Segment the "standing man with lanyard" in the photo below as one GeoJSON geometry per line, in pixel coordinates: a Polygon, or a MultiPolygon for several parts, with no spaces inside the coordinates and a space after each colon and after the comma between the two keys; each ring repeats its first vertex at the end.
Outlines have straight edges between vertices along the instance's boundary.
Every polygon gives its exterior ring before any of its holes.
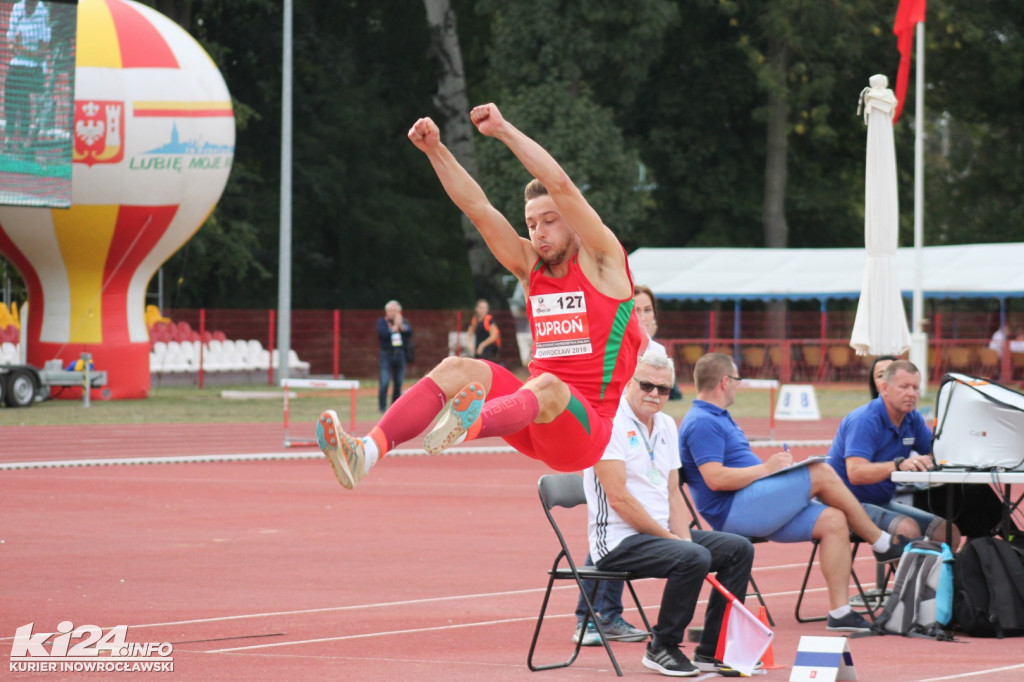
{"type": "Polygon", "coordinates": [[[379,374],[379,390],[378,397],[379,411],[383,414],[387,408],[388,384],[393,381],[392,396],[392,405],[401,396],[407,360],[407,354],[410,347],[412,336],[411,325],[402,317],[402,307],[398,301],[392,300],[385,305],[385,317],[377,319],[377,331],[380,351],[379,374]]]}

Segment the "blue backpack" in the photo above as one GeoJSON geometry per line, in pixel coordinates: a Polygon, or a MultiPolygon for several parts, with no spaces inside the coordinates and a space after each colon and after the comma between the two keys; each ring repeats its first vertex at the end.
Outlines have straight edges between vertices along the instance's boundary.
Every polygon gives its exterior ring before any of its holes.
{"type": "Polygon", "coordinates": [[[947,544],[926,540],[909,542],[899,561],[891,594],[887,599],[883,609],[872,624],[872,631],[877,634],[899,634],[907,636],[924,637],[947,640],[952,638],[945,630],[952,620],[954,583],[953,570],[954,557],[947,544]]]}

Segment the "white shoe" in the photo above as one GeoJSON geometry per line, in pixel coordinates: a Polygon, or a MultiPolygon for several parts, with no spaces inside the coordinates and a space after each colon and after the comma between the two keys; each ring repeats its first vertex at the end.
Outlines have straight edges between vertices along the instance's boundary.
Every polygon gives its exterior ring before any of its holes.
{"type": "Polygon", "coordinates": [[[424,449],[431,454],[436,454],[448,447],[463,440],[466,432],[479,417],[486,395],[482,385],[473,381],[457,393],[449,404],[435,427],[424,438],[424,449]]]}
{"type": "Polygon", "coordinates": [[[316,429],[316,438],[320,448],[329,460],[339,483],[347,489],[352,489],[368,474],[363,441],[346,434],[342,428],[336,412],[328,409],[319,416],[316,429]]]}

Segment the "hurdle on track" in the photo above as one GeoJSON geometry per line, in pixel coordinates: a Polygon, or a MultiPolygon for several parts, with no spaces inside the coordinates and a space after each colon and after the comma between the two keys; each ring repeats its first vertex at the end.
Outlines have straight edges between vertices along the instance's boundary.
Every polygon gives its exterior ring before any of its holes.
{"type": "Polygon", "coordinates": [[[316,440],[308,438],[304,439],[291,439],[288,434],[289,426],[289,388],[296,388],[348,390],[350,403],[350,430],[354,431],[356,422],[356,390],[360,387],[359,380],[329,380],[307,379],[281,379],[281,385],[283,389],[284,413],[284,446],[289,447],[296,445],[317,445],[316,440]]]}
{"type": "Polygon", "coordinates": [[[774,410],[776,393],[779,387],[779,381],[772,379],[748,379],[744,378],[740,383],[740,388],[761,389],[769,389],[769,409],[770,441],[774,442],[775,422],[775,412],[774,410]]]}

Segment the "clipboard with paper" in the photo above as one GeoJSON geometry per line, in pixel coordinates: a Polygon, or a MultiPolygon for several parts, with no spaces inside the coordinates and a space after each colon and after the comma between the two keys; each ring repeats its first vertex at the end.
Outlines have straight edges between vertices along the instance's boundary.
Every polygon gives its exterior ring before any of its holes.
{"type": "Polygon", "coordinates": [[[827,456],[823,455],[815,455],[800,461],[794,462],[788,466],[765,476],[765,478],[789,472],[815,463],[827,461],[827,456]]]}

